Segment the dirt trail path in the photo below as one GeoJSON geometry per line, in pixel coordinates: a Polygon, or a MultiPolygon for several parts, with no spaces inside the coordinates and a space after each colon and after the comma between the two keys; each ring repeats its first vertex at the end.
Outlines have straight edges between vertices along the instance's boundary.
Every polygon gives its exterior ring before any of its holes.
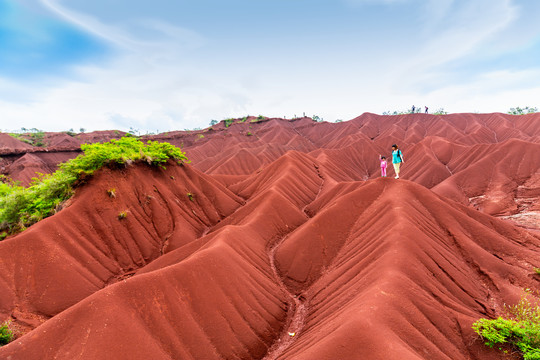
{"type": "Polygon", "coordinates": [[[283,292],[288,294],[288,312],[287,321],[283,331],[279,337],[269,349],[263,360],[275,360],[294,342],[302,330],[308,310],[308,305],[304,296],[295,294],[289,291],[289,290],[284,283],[275,264],[275,252],[287,237],[284,237],[273,246],[269,251],[269,256],[271,268],[273,272],[275,280],[278,284],[283,292]]]}
{"type": "MultiPolygon", "coordinates": [[[[304,326],[306,317],[308,313],[308,301],[302,293],[297,294],[290,291],[284,282],[275,263],[275,254],[277,250],[287,238],[288,234],[275,243],[268,252],[269,259],[271,268],[276,282],[284,293],[288,294],[287,320],[282,333],[270,348],[265,356],[262,360],[275,360],[288,349],[300,334],[304,326]]],[[[314,165],[316,169],[317,174],[322,181],[318,191],[311,204],[318,199],[322,191],[325,181],[321,173],[318,165],[314,165]]],[[[308,203],[302,210],[304,214],[308,203]]]]}

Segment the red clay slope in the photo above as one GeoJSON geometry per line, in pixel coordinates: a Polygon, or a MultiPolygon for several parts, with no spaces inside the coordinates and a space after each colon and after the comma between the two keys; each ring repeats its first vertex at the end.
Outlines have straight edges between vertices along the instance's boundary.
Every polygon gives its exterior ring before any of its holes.
{"type": "Polygon", "coordinates": [[[422,186],[403,180],[381,179],[365,182],[336,182],[322,165],[302,152],[289,153],[233,188],[249,200],[239,208],[240,200],[188,166],[149,171],[147,167],[129,168],[122,175],[106,170],[82,188],[70,207],[18,236],[0,244],[4,263],[2,293],[13,294],[1,306],[17,317],[22,306],[31,315],[46,314],[53,317],[28,334],[0,349],[0,358],[21,359],[125,358],[134,359],[285,359],[481,359],[502,357],[475,341],[470,327],[474,319],[494,315],[504,303],[515,302],[523,288],[539,289],[538,277],[531,276],[540,256],[540,238],[508,224],[442,198],[422,186]],[[116,219],[117,212],[127,208],[130,212],[125,220],[116,219]],[[171,251],[159,257],[169,234],[171,251]],[[107,198],[110,187],[116,186],[117,198],[107,198]],[[195,204],[184,195],[191,188],[195,204]],[[54,236],[54,232],[71,236],[54,236]]]}
{"type": "MultiPolygon", "coordinates": [[[[317,196],[319,185],[316,180],[305,188],[302,197],[284,194],[279,191],[284,185],[278,186],[254,197],[243,207],[216,226],[208,228],[197,240],[188,242],[152,263],[131,278],[98,291],[48,321],[22,338],[0,350],[0,356],[29,359],[48,358],[71,359],[78,356],[82,358],[177,359],[245,359],[262,358],[287,319],[288,293],[277,283],[268,252],[273,243],[307,219],[300,209],[317,196]]],[[[318,179],[316,168],[306,169],[304,177],[318,179]]],[[[170,208],[180,212],[190,205],[189,201],[170,208]]],[[[293,163],[302,164],[302,159],[292,157],[283,167],[289,166],[293,163]]],[[[107,184],[96,178],[97,185],[105,191],[107,184]]],[[[292,177],[281,180],[287,184],[298,179],[292,177]]],[[[138,190],[139,196],[146,196],[144,191],[138,190]]],[[[126,244],[131,244],[129,237],[125,237],[126,244]]],[[[22,235],[10,241],[22,240],[22,235]]],[[[57,215],[49,220],[59,221],[57,215]]]]}
{"type": "Polygon", "coordinates": [[[406,181],[380,179],[373,182],[351,186],[337,197],[327,197],[311,205],[317,214],[309,221],[289,235],[276,253],[276,262],[286,284],[293,293],[304,298],[309,310],[300,336],[278,359],[450,359],[485,359],[489,352],[474,345],[471,323],[480,317],[493,316],[503,304],[515,302],[523,288],[538,288],[538,280],[532,279],[533,269],[539,261],[540,238],[472,210],[453,204],[422,187],[406,181]]]}
{"type": "Polygon", "coordinates": [[[235,210],[241,204],[241,200],[214,180],[189,167],[170,164],[166,170],[140,165],[123,170],[103,170],[90,180],[89,184],[78,189],[71,206],[55,215],[40,222],[19,235],[0,242],[0,319],[10,317],[23,327],[32,327],[72,306],[93,293],[119,280],[129,276],[163,254],[189,243],[200,237],[202,233],[235,210]],[[118,218],[123,211],[127,216],[123,219],[118,218]]]}

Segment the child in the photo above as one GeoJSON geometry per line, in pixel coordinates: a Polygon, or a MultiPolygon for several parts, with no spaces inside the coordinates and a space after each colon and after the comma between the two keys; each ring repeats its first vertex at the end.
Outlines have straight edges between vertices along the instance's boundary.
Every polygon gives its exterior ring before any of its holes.
{"type": "Polygon", "coordinates": [[[386,177],[386,172],[387,164],[386,157],[384,156],[379,155],[381,171],[381,175],[382,177],[386,177]]]}

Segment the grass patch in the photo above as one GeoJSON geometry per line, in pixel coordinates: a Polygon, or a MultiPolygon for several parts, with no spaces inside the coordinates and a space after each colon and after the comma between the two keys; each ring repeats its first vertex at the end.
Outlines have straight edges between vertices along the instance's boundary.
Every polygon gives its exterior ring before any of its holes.
{"type": "Polygon", "coordinates": [[[8,181],[4,178],[0,178],[0,232],[13,233],[23,230],[34,223],[58,211],[62,203],[73,195],[73,187],[78,180],[93,173],[104,166],[115,166],[127,164],[134,161],[141,161],[156,166],[160,166],[168,160],[173,159],[180,162],[187,161],[185,154],[178,148],[168,143],[160,143],[156,141],[143,142],[131,136],[127,136],[117,140],[112,140],[105,143],[85,144],[80,147],[84,153],[76,158],[61,164],[56,172],[34,178],[29,187],[25,188],[8,181]]]}
{"type": "MultiPolygon", "coordinates": [[[[38,129],[32,128],[34,129],[30,129],[30,132],[20,133],[9,133],[9,135],[21,141],[36,147],[44,147],[45,145],[44,139],[45,135],[44,131],[38,129]]],[[[28,129],[22,128],[23,132],[28,129]]]]}
{"type": "MultiPolygon", "coordinates": [[[[500,317],[496,319],[480,319],[473,324],[473,329],[485,340],[485,344],[490,347],[494,347],[498,344],[502,345],[508,344],[516,348],[522,353],[525,360],[540,360],[540,298],[529,293],[523,296],[517,305],[506,307],[506,318],[500,317]]],[[[500,351],[503,348],[499,347],[500,351]]]]}

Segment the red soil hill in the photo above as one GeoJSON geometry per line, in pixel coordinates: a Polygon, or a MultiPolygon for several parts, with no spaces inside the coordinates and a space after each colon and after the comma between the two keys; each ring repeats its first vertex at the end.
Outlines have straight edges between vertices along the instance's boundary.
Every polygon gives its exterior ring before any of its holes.
{"type": "Polygon", "coordinates": [[[17,258],[2,274],[18,268],[16,279],[1,292],[13,294],[3,309],[10,308],[17,322],[21,307],[27,309],[25,316],[45,314],[53,317],[25,336],[0,350],[0,356],[13,359],[70,358],[241,359],[276,358],[286,359],[387,358],[436,359],[499,358],[474,340],[470,324],[479,317],[494,315],[504,302],[514,302],[524,287],[538,288],[538,280],[531,275],[540,253],[540,238],[510,225],[444,199],[417,184],[390,179],[361,182],[338,183],[327,177],[323,165],[298,152],[290,153],[232,188],[249,200],[242,207],[236,197],[187,166],[150,171],[144,166],[127,169],[122,176],[108,169],[89,181],[67,209],[0,245],[2,259],[17,258]],[[67,251],[38,250],[30,257],[14,253],[28,243],[31,249],[64,247],[67,251]],[[196,188],[199,209],[184,195],[187,188],[196,188]],[[207,185],[222,200],[205,203],[207,185]],[[170,251],[159,258],[168,234],[171,242],[170,251]],[[127,208],[131,212],[125,220],[116,219],[117,212],[127,208]],[[115,184],[118,197],[109,199],[106,191],[115,184]],[[72,237],[53,236],[48,227],[72,237]],[[90,195],[96,204],[92,211],[87,210],[90,195]],[[116,235],[107,244],[106,230],[116,235]],[[226,210],[212,209],[211,204],[225,206],[226,210]],[[294,328],[295,338],[286,334],[294,328]],[[95,236],[83,229],[93,229],[95,236]]]}
{"type": "Polygon", "coordinates": [[[139,165],[119,170],[103,169],[77,190],[76,196],[57,214],[0,243],[0,320],[10,319],[27,334],[0,349],[0,358],[21,359],[125,358],[136,359],[502,359],[506,356],[483,346],[470,327],[477,318],[499,315],[503,304],[517,302],[524,287],[540,291],[540,277],[533,271],[540,266],[540,236],[478,211],[500,215],[534,228],[534,214],[540,211],[539,115],[470,114],[381,116],[365,114],[351,121],[337,124],[315,123],[307,118],[295,120],[270,119],[255,123],[253,117],[227,127],[221,122],[213,130],[170,133],[156,138],[183,146],[194,165],[168,165],[166,170],[139,165]],[[379,178],[378,156],[396,141],[406,156],[401,180],[379,178]]]}

